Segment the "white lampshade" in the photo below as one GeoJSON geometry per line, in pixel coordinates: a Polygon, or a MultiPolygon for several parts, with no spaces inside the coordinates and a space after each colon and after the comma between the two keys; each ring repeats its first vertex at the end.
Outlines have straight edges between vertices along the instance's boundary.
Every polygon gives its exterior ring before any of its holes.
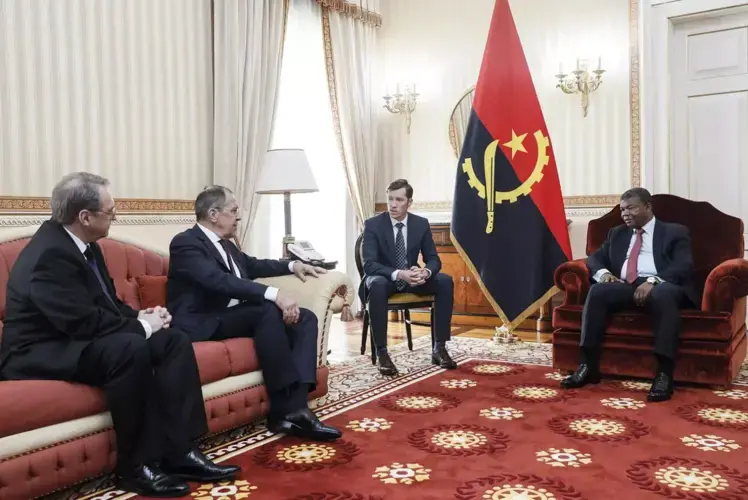
{"type": "Polygon", "coordinates": [[[255,193],[262,194],[303,193],[317,192],[318,188],[305,153],[303,149],[278,149],[267,151],[263,163],[259,182],[255,193]]]}

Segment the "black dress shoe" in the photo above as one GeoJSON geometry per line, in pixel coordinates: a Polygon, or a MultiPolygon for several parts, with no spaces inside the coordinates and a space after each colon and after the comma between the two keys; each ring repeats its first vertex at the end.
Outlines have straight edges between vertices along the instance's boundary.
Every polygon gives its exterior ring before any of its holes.
{"type": "Polygon", "coordinates": [[[380,374],[386,376],[394,376],[398,375],[398,371],[387,352],[383,352],[377,357],[378,369],[380,374]]]}
{"type": "Polygon", "coordinates": [[[445,346],[441,345],[435,348],[432,353],[432,364],[438,365],[442,368],[447,369],[453,369],[457,368],[457,363],[453,361],[448,352],[445,346]]]}
{"type": "Polygon", "coordinates": [[[340,438],[343,434],[337,429],[326,425],[321,422],[312,411],[307,408],[303,408],[278,419],[272,418],[268,418],[268,430],[274,433],[282,433],[312,440],[319,441],[330,441],[340,438]]]}
{"type": "Polygon", "coordinates": [[[175,477],[168,475],[156,466],[150,465],[141,465],[132,470],[122,471],[117,471],[115,479],[115,485],[119,489],[146,497],[165,498],[183,497],[190,494],[189,484],[175,477]]]}
{"type": "Polygon", "coordinates": [[[658,372],[653,382],[653,384],[647,396],[647,400],[651,402],[659,402],[671,399],[674,390],[672,377],[662,372],[658,372]]]}
{"type": "Polygon", "coordinates": [[[216,464],[211,461],[197,449],[194,449],[178,459],[164,459],[160,465],[162,470],[166,473],[174,477],[189,481],[200,482],[209,482],[226,480],[234,477],[241,469],[239,466],[231,465],[220,465],[216,464]]]}
{"type": "Polygon", "coordinates": [[[600,382],[601,378],[598,370],[590,368],[588,364],[581,364],[577,370],[571,375],[561,381],[561,387],[565,389],[571,389],[580,388],[588,384],[596,384],[600,382]]]}

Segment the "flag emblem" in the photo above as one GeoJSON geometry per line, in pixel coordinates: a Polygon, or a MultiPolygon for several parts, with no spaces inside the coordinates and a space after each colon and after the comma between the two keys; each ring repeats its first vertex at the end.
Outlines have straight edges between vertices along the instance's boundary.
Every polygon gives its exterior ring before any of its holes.
{"type": "MultiPolygon", "coordinates": [[[[467,182],[470,187],[475,190],[480,198],[486,200],[487,219],[486,234],[492,233],[494,225],[494,209],[495,203],[502,203],[506,201],[510,203],[516,202],[519,196],[526,196],[530,194],[534,185],[542,180],[544,167],[548,165],[550,159],[546,151],[550,144],[548,138],[538,129],[534,134],[537,145],[537,155],[534,168],[528,178],[517,187],[508,191],[495,191],[495,168],[496,152],[500,141],[495,140],[486,147],[484,155],[484,177],[486,181],[485,186],[480,180],[476,174],[471,158],[465,158],[461,168],[467,176],[467,182]]],[[[517,136],[512,130],[513,140],[503,145],[512,147],[512,158],[517,150],[526,152],[522,141],[527,134],[517,136]]]]}

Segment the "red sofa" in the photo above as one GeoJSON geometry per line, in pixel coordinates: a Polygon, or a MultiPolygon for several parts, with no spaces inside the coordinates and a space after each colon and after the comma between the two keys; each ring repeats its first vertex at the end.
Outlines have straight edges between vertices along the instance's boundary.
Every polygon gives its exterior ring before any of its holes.
{"type": "MultiPolygon", "coordinates": [[[[103,393],[92,387],[58,381],[0,381],[0,403],[3,409],[0,413],[0,500],[28,499],[60,489],[112,470],[115,464],[115,440],[103,393]]],[[[268,409],[267,397],[252,339],[234,339],[220,342],[194,343],[211,434],[246,424],[264,415],[268,409]]],[[[120,299],[137,309],[165,303],[165,277],[169,260],[155,249],[149,250],[139,243],[111,237],[101,241],[101,246],[120,299]]],[[[260,280],[282,287],[295,295],[301,306],[311,309],[320,319],[318,357],[318,385],[310,400],[327,394],[327,339],[332,315],[353,299],[347,277],[339,272],[330,272],[317,279],[303,283],[292,276],[260,280]]],[[[0,331],[5,312],[6,286],[9,270],[35,228],[24,228],[0,235],[0,331]]]]}
{"type": "MultiPolygon", "coordinates": [[[[746,296],[748,292],[748,262],[744,258],[744,226],[741,219],[724,214],[708,203],[692,201],[672,195],[653,195],[653,210],[659,220],[684,224],[690,229],[695,270],[694,278],[702,293],[700,309],[683,310],[681,338],[674,376],[677,381],[721,385],[729,384],[736,376],[746,356],[746,296]]],[[[631,310],[613,315],[607,330],[601,358],[601,371],[606,374],[650,378],[654,376],[656,360],[652,354],[653,342],[651,318],[644,312],[631,310]]],[[[563,303],[553,310],[553,367],[563,370],[574,370],[578,366],[582,311],[591,282],[584,258],[560,265],[555,274],[555,284],[563,293],[563,303]]],[[[586,252],[588,256],[602,245],[610,229],[622,223],[618,206],[599,219],[590,221],[588,226],[586,252]]]]}

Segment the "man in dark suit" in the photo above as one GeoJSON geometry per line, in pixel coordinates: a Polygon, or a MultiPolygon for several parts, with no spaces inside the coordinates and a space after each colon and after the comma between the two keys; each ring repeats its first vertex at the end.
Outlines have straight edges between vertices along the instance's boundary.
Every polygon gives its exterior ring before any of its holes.
{"type": "Polygon", "coordinates": [[[387,305],[389,297],[395,293],[402,292],[424,295],[435,295],[435,342],[432,348],[432,363],[447,369],[456,369],[456,364],[451,358],[446,348],[446,342],[450,339],[453,302],[453,282],[450,276],[440,272],[441,262],[436,250],[428,220],[408,212],[412,202],[413,188],[404,178],[391,182],[387,189],[389,211],[365,220],[362,248],[364,276],[358,292],[362,302],[368,306],[374,341],[372,348],[376,348],[379,372],[383,375],[392,376],[398,373],[387,351],[387,305]],[[425,267],[418,267],[418,253],[422,255],[425,267]]]}
{"type": "Polygon", "coordinates": [[[190,492],[185,481],[216,481],[232,477],[240,468],[233,466],[218,466],[207,459],[192,442],[208,430],[197,365],[191,343],[186,334],[170,327],[171,316],[164,307],[135,311],[118,299],[97,240],[106,236],[115,217],[115,207],[106,179],[89,173],[74,173],[63,178],[52,192],[52,219],[41,226],[19,255],[10,273],[7,288],[6,317],[0,352],[0,368],[3,378],[10,380],[39,379],[70,381],[100,387],[105,393],[115,430],[118,456],[116,470],[118,488],[146,496],[159,497],[183,496],[190,492]]]}
{"type": "Polygon", "coordinates": [[[332,440],[341,436],[341,432],[320,422],[307,405],[308,396],[316,386],[318,319],[310,310],[299,308],[295,299],[286,292],[252,281],[257,278],[295,274],[301,281],[327,271],[300,262],[256,259],[241,252],[230,240],[236,235],[239,219],[239,207],[232,192],[223,186],[211,186],[200,192],[195,203],[197,225],[173,237],[170,247],[170,261],[167,286],[167,304],[174,317],[174,324],[188,332],[193,341],[219,340],[240,337],[253,338],[270,401],[268,428],[273,432],[280,432],[318,440],[332,440]]]}
{"type": "Polygon", "coordinates": [[[609,315],[618,311],[635,307],[647,308],[654,318],[654,352],[658,362],[658,369],[648,396],[648,401],[663,401],[671,398],[673,391],[673,372],[680,330],[680,308],[693,307],[700,302],[699,294],[692,282],[693,263],[689,230],[684,226],[655,219],[652,209],[652,196],[645,188],[633,188],[622,194],[620,206],[624,224],[611,229],[602,247],[587,258],[587,266],[594,283],[590,289],[583,311],[581,342],[581,363],[576,372],[562,381],[561,386],[565,388],[578,388],[590,383],[600,382],[599,355],[609,315]]]}

